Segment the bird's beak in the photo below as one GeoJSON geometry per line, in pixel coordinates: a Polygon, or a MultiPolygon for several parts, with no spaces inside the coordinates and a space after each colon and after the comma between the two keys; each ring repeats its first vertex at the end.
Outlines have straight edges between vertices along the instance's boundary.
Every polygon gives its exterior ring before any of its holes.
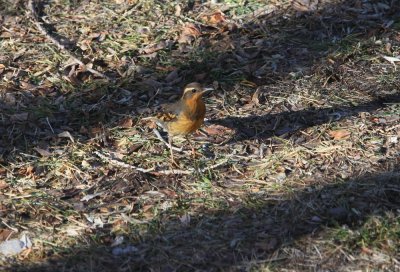
{"type": "Polygon", "coordinates": [[[203,88],[201,93],[202,95],[205,94],[209,93],[211,91],[215,89],[211,87],[207,87],[209,88],[203,88]]]}

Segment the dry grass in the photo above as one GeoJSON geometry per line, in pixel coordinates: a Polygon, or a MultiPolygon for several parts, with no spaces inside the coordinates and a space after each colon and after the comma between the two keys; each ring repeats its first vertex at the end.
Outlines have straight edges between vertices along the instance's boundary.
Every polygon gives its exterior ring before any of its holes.
{"type": "MultiPolygon", "coordinates": [[[[296,11],[288,1],[226,1],[216,6],[184,1],[54,1],[36,8],[54,33],[71,41],[66,52],[50,42],[25,13],[27,9],[23,1],[0,0],[0,84],[1,106],[0,233],[0,242],[27,232],[34,246],[15,257],[0,257],[0,267],[5,271],[369,271],[394,271],[400,269],[400,201],[399,148],[400,128],[400,77],[396,66],[383,58],[400,56],[399,4],[394,1],[323,1],[308,11],[296,11]],[[180,87],[194,80],[215,86],[216,90],[207,100],[207,121],[203,132],[192,137],[201,156],[193,160],[184,151],[176,154],[183,174],[170,173],[169,152],[142,118],[152,115],[160,104],[179,98],[180,87]],[[99,78],[72,60],[68,52],[73,52],[87,65],[111,79],[99,78]],[[222,10],[227,18],[221,19],[216,10],[222,10]],[[143,174],[138,168],[152,170],[143,174]]],[[[188,150],[187,142],[177,139],[176,144],[188,150]]]]}

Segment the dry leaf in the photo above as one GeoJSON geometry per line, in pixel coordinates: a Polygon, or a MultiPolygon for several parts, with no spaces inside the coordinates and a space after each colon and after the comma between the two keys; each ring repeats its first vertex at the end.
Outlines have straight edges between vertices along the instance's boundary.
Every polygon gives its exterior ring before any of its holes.
{"type": "Polygon", "coordinates": [[[160,50],[165,49],[167,46],[167,42],[163,40],[159,42],[160,43],[150,45],[146,47],[141,50],[141,53],[143,53],[148,55],[160,50]]]}
{"type": "Polygon", "coordinates": [[[224,14],[220,11],[217,11],[210,15],[206,15],[202,17],[202,20],[207,23],[210,24],[215,25],[220,24],[226,21],[226,18],[224,14]]]}
{"type": "MultiPolygon", "coordinates": [[[[391,43],[386,43],[385,46],[385,51],[390,54],[392,53],[391,48],[392,50],[392,46],[391,43]]],[[[0,64],[0,68],[1,70],[1,66],[0,64]]]]}
{"type": "Polygon", "coordinates": [[[319,2],[319,0],[294,0],[292,3],[293,7],[295,10],[304,12],[309,11],[313,11],[317,10],[319,2]]]}
{"type": "Polygon", "coordinates": [[[361,249],[361,253],[364,254],[370,255],[373,254],[373,251],[370,249],[366,247],[362,247],[361,249]]]}
{"type": "Polygon", "coordinates": [[[48,157],[52,155],[52,153],[47,150],[41,148],[35,147],[34,150],[38,152],[42,157],[48,157]]]}
{"type": "Polygon", "coordinates": [[[89,194],[85,196],[80,199],[81,202],[85,202],[83,201],[87,202],[92,199],[103,194],[103,192],[98,192],[100,193],[90,194],[89,194]]]}
{"type": "Polygon", "coordinates": [[[0,180],[0,190],[2,190],[8,187],[9,186],[8,183],[7,184],[4,180],[0,180]]]}
{"type": "Polygon", "coordinates": [[[32,84],[28,82],[21,81],[20,84],[20,88],[24,90],[32,90],[36,88],[37,86],[32,84]]]}
{"type": "Polygon", "coordinates": [[[8,229],[0,229],[0,242],[3,241],[4,241],[10,238],[13,232],[12,230],[8,229]]]}
{"type": "Polygon", "coordinates": [[[182,9],[180,5],[178,3],[175,7],[175,16],[179,17],[180,15],[181,17],[181,13],[182,9]]]}
{"type": "Polygon", "coordinates": [[[133,119],[128,117],[123,119],[119,122],[118,126],[122,128],[131,128],[133,125],[133,119]]]}
{"type": "Polygon", "coordinates": [[[27,176],[30,176],[34,174],[34,167],[30,165],[26,168],[25,173],[27,176]]]}
{"type": "Polygon", "coordinates": [[[332,138],[333,137],[334,140],[338,140],[345,139],[349,138],[350,134],[350,132],[346,130],[342,129],[340,130],[338,130],[330,131],[329,134],[332,138]]]}
{"type": "Polygon", "coordinates": [[[146,124],[149,129],[153,129],[157,128],[157,123],[153,120],[147,120],[149,121],[145,120],[147,121],[146,124]]]}
{"type": "Polygon", "coordinates": [[[81,164],[83,168],[89,168],[90,166],[90,165],[86,160],[82,160],[81,164]]]}
{"type": "Polygon", "coordinates": [[[99,135],[103,132],[103,129],[100,127],[93,127],[89,129],[89,135],[91,138],[95,137],[99,135]]]}
{"type": "Polygon", "coordinates": [[[65,131],[60,133],[59,132],[58,137],[63,138],[69,138],[71,141],[72,142],[74,143],[74,139],[70,133],[71,132],[65,131]]]}
{"type": "Polygon", "coordinates": [[[5,69],[5,65],[4,65],[0,63],[0,74],[2,74],[3,73],[5,69]]]}
{"type": "Polygon", "coordinates": [[[182,224],[182,225],[187,226],[190,224],[191,220],[191,218],[189,214],[187,213],[184,214],[184,215],[179,218],[182,224]]]}
{"type": "Polygon", "coordinates": [[[204,128],[204,130],[207,134],[211,136],[213,135],[217,135],[217,136],[229,134],[231,131],[232,133],[232,129],[229,128],[221,125],[217,125],[213,124],[213,125],[208,126],[204,128]]]}
{"type": "Polygon", "coordinates": [[[175,191],[173,191],[169,189],[163,189],[159,191],[166,195],[170,197],[175,198],[178,196],[175,191]]]}
{"type": "Polygon", "coordinates": [[[399,62],[400,60],[400,58],[396,57],[384,56],[382,56],[384,59],[388,61],[394,66],[394,67],[396,71],[396,62],[399,62]]]}
{"type": "Polygon", "coordinates": [[[187,23],[183,28],[182,32],[178,40],[178,43],[185,44],[185,43],[189,44],[193,42],[197,37],[201,35],[201,31],[199,30],[197,26],[192,23],[187,23]]]}
{"type": "Polygon", "coordinates": [[[16,98],[14,94],[10,93],[6,93],[4,96],[4,97],[3,101],[10,105],[12,105],[16,104],[16,98]]]}
{"type": "Polygon", "coordinates": [[[252,99],[251,99],[254,104],[256,105],[260,105],[261,89],[262,88],[257,88],[257,89],[252,96],[252,99]]]}

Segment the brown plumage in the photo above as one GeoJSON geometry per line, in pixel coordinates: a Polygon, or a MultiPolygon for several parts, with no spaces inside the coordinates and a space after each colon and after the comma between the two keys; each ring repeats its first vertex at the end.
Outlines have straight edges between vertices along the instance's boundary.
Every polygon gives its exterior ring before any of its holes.
{"type": "MultiPolygon", "coordinates": [[[[168,131],[172,162],[174,162],[172,150],[172,137],[178,135],[188,136],[189,134],[194,132],[201,127],[204,122],[204,119],[206,111],[206,107],[202,98],[204,94],[208,92],[211,88],[203,88],[199,83],[195,82],[185,86],[181,99],[175,103],[163,105],[163,111],[156,115],[157,121],[164,129],[168,131]]],[[[189,138],[186,138],[190,144],[189,138]]],[[[193,146],[192,151],[194,152],[193,146]]]]}

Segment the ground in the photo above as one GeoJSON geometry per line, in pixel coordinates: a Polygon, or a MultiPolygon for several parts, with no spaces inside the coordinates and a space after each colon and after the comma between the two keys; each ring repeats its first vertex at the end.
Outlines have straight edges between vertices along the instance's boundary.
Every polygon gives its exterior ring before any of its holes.
{"type": "Polygon", "coordinates": [[[33,11],[27,1],[0,0],[0,106],[1,110],[0,129],[0,242],[27,235],[33,243],[31,247],[14,256],[0,256],[1,271],[400,271],[400,158],[400,79],[397,65],[400,60],[400,5],[397,1],[359,0],[181,1],[131,0],[97,1],[75,0],[33,1],[33,11]],[[184,150],[175,154],[180,168],[170,165],[168,148],[153,133],[154,124],[143,119],[155,114],[162,103],[177,101],[185,84],[195,81],[216,88],[205,100],[207,105],[206,123],[201,130],[190,137],[198,154],[194,159],[185,139],[174,138],[174,144],[184,150]]]}

